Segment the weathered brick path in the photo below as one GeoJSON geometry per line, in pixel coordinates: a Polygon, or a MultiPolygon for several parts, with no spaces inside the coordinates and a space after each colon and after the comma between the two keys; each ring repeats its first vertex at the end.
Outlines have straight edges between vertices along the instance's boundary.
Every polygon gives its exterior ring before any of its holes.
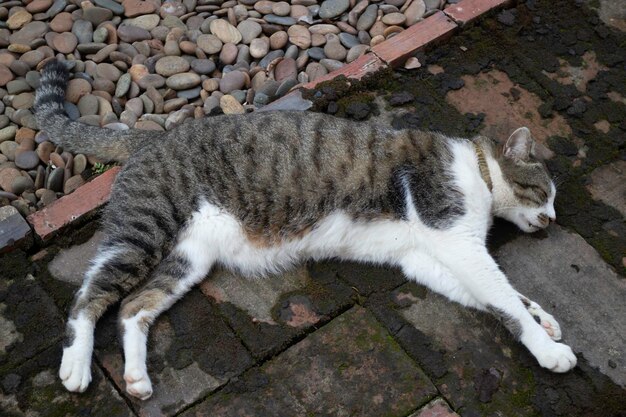
{"type": "Polygon", "coordinates": [[[552,158],[548,163],[560,184],[557,205],[557,223],[543,233],[524,235],[497,221],[490,241],[492,252],[515,286],[555,315],[564,330],[564,339],[578,355],[580,365],[565,376],[547,372],[490,316],[463,308],[406,280],[397,270],[353,264],[330,262],[305,265],[284,275],[252,282],[218,270],[156,322],[149,339],[149,370],[155,388],[151,399],[141,403],[124,394],[123,365],[115,328],[115,308],[98,325],[92,383],[86,394],[66,393],[56,377],[60,358],[62,332],[68,306],[100,236],[93,221],[54,239],[51,244],[37,253],[16,252],[0,257],[0,415],[5,416],[439,416],[626,416],[626,386],[625,175],[626,96],[625,35],[602,24],[595,13],[566,1],[536,1],[514,8],[512,27],[508,14],[489,19],[420,58],[425,67],[412,72],[388,74],[343,95],[336,85],[326,88],[317,103],[322,111],[333,100],[343,115],[355,103],[385,116],[390,106],[372,103],[369,89],[389,102],[407,101],[393,124],[425,127],[463,136],[481,131],[499,137],[521,124],[527,124],[552,158]]]}

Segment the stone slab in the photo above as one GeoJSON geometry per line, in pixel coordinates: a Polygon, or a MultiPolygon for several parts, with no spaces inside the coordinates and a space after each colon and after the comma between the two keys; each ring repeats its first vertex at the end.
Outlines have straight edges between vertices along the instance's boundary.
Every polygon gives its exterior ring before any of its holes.
{"type": "Polygon", "coordinates": [[[600,200],[609,205],[617,209],[626,218],[626,161],[616,161],[616,162],[597,168],[590,174],[591,182],[587,187],[594,198],[600,200]]]}
{"type": "Polygon", "coordinates": [[[462,27],[474,21],[489,11],[509,5],[513,2],[510,0],[462,0],[459,2],[448,6],[444,9],[444,13],[462,27]]]}
{"type": "Polygon", "coordinates": [[[5,253],[18,247],[23,243],[27,241],[31,234],[31,230],[29,225],[20,214],[14,206],[4,206],[0,208],[0,254],[5,253]]]}
{"type": "Polygon", "coordinates": [[[459,417],[459,415],[450,409],[449,405],[442,398],[437,398],[429,403],[418,411],[410,415],[409,417],[459,417]]]}
{"type": "Polygon", "coordinates": [[[458,27],[452,20],[441,11],[438,11],[432,15],[396,35],[388,40],[377,45],[372,48],[372,52],[385,63],[394,67],[400,66],[412,55],[416,52],[436,42],[442,41],[451,36],[458,27]]]}
{"type": "Polygon", "coordinates": [[[53,278],[77,286],[82,284],[84,276],[90,265],[90,260],[94,258],[96,254],[98,246],[102,240],[104,236],[103,232],[97,231],[88,241],[82,244],[69,247],[61,250],[47,266],[53,278]]]}
{"type": "Polygon", "coordinates": [[[252,359],[240,341],[224,323],[221,319],[218,311],[197,289],[192,291],[159,318],[151,328],[148,343],[148,370],[153,386],[153,396],[144,402],[126,394],[123,376],[124,364],[117,332],[117,309],[108,313],[97,326],[95,347],[96,355],[119,389],[125,396],[139,416],[154,417],[174,415],[224,384],[231,378],[240,374],[252,365],[252,359]]]}
{"type": "Polygon", "coordinates": [[[55,234],[63,228],[85,216],[108,201],[112,185],[121,168],[119,167],[113,167],[93,180],[80,187],[74,192],[63,197],[44,208],[34,213],[27,217],[28,222],[32,225],[38,237],[45,241],[49,239],[55,234]]]}
{"type": "Polygon", "coordinates": [[[582,237],[557,226],[551,226],[547,231],[547,237],[539,239],[529,235],[522,236],[500,248],[496,254],[500,264],[515,287],[523,294],[540,304],[557,319],[561,326],[564,338],[576,353],[580,353],[595,367],[619,384],[626,388],[626,302],[626,281],[620,277],[602,260],[600,256],[582,237]]]}
{"type": "Polygon", "coordinates": [[[1,374],[30,359],[51,345],[60,343],[64,326],[61,316],[52,299],[46,293],[35,279],[31,265],[25,254],[20,251],[16,251],[0,257],[0,374],[1,374]]]}
{"type": "Polygon", "coordinates": [[[424,404],[436,394],[436,390],[424,374],[371,315],[362,307],[354,307],[259,368],[254,368],[237,381],[230,384],[206,401],[184,413],[184,417],[249,415],[268,416],[323,415],[345,416],[349,415],[368,416],[404,416],[424,404]]]}
{"type": "Polygon", "coordinates": [[[337,315],[352,303],[352,290],[334,277],[314,277],[303,267],[278,275],[261,278],[248,278],[222,270],[214,271],[200,286],[202,292],[216,303],[225,319],[238,335],[256,359],[268,358],[286,348],[293,339],[303,334],[312,327],[321,325],[337,315]]]}
{"type": "Polygon", "coordinates": [[[491,415],[520,416],[553,415],[557,416],[588,415],[613,415],[626,408],[626,399],[623,388],[613,383],[608,377],[589,366],[584,359],[579,358],[579,365],[572,371],[566,374],[556,374],[540,367],[534,358],[493,316],[463,307],[412,282],[390,293],[378,293],[370,297],[366,305],[394,336],[411,357],[415,359],[438,387],[439,391],[453,409],[465,416],[487,416],[491,415]]]}
{"type": "Polygon", "coordinates": [[[66,391],[62,385],[57,375],[59,365],[61,357],[61,348],[60,344],[43,352],[24,364],[11,370],[7,373],[0,373],[0,416],[38,416],[45,417],[59,416],[120,417],[133,417],[134,415],[97,366],[92,365],[92,381],[88,389],[83,394],[76,394],[66,391]]]}

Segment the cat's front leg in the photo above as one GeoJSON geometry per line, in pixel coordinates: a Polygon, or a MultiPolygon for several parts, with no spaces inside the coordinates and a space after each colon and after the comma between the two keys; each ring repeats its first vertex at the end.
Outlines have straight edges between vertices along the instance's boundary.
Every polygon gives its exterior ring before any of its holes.
{"type": "Polygon", "coordinates": [[[539,324],[543,327],[546,332],[553,340],[557,341],[561,340],[562,335],[560,326],[554,317],[548,313],[538,304],[518,292],[518,296],[528,311],[539,324]]]}
{"type": "Polygon", "coordinates": [[[576,357],[569,346],[556,342],[549,336],[544,327],[535,320],[520,298],[519,293],[513,288],[479,239],[468,239],[463,241],[455,240],[441,242],[436,250],[437,258],[452,272],[474,297],[502,320],[510,331],[524,344],[535,357],[541,366],[555,372],[567,372],[576,365],[576,357]]]}

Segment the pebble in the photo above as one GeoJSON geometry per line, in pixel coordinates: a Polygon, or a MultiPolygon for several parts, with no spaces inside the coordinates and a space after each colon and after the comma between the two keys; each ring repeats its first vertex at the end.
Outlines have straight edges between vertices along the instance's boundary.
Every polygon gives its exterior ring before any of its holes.
{"type": "Polygon", "coordinates": [[[400,25],[404,24],[407,19],[407,18],[404,14],[397,12],[393,12],[395,13],[390,13],[383,16],[382,21],[384,23],[388,25],[400,25]]]}
{"type": "Polygon", "coordinates": [[[239,43],[242,39],[242,35],[235,27],[225,20],[221,19],[216,19],[210,22],[210,30],[213,35],[217,36],[218,39],[224,43],[231,43],[235,44],[239,43]]]}
{"type": "Polygon", "coordinates": [[[132,76],[128,73],[124,73],[119,79],[116,86],[115,93],[115,97],[122,97],[126,95],[130,88],[132,80],[131,77],[132,76]]]}
{"type": "Polygon", "coordinates": [[[324,53],[327,58],[334,60],[340,61],[346,59],[347,52],[345,48],[341,44],[338,36],[334,34],[327,34],[326,37],[327,41],[324,47],[324,53]]]}
{"type": "Polygon", "coordinates": [[[113,17],[113,12],[108,9],[100,7],[90,7],[83,10],[83,13],[82,17],[86,20],[97,26],[99,24],[109,20],[113,17]]]}
{"type": "Polygon", "coordinates": [[[133,17],[150,14],[156,11],[156,7],[154,3],[148,1],[138,0],[123,0],[124,12],[125,17],[133,17]]]}
{"type": "Polygon", "coordinates": [[[311,43],[311,34],[307,28],[303,26],[299,25],[295,25],[288,28],[287,32],[289,41],[293,44],[297,46],[302,49],[306,49],[310,47],[311,43]]]}
{"type": "Polygon", "coordinates": [[[172,75],[188,71],[190,67],[190,63],[186,59],[176,56],[167,56],[162,58],[157,61],[155,67],[155,71],[159,74],[168,77],[172,75]]]}
{"type": "Polygon", "coordinates": [[[67,179],[67,180],[63,186],[63,191],[66,195],[74,191],[80,186],[84,184],[85,182],[81,175],[75,175],[71,177],[67,179]]]}
{"type": "Polygon", "coordinates": [[[350,6],[350,0],[327,0],[322,3],[318,14],[320,18],[325,19],[330,19],[336,17],[340,15],[347,10],[350,6]]]}
{"type": "Polygon", "coordinates": [[[275,25],[290,26],[294,25],[298,22],[294,18],[287,16],[279,16],[272,14],[268,14],[264,16],[264,20],[270,23],[277,24],[275,25]]]}
{"type": "Polygon", "coordinates": [[[235,90],[241,89],[245,85],[246,77],[243,72],[239,71],[232,71],[223,75],[219,83],[219,88],[221,92],[225,93],[229,93],[235,90]]]}
{"type": "Polygon", "coordinates": [[[194,73],[188,72],[186,73],[176,74],[167,78],[166,83],[167,86],[175,90],[183,90],[191,88],[196,86],[200,84],[202,80],[201,80],[200,76],[194,73]]]}
{"type": "Polygon", "coordinates": [[[279,31],[272,34],[269,39],[270,47],[272,50],[281,49],[286,45],[289,39],[287,32],[283,31],[279,31]]]}
{"type": "Polygon", "coordinates": [[[241,34],[242,38],[242,43],[249,45],[253,39],[257,38],[262,32],[262,28],[260,24],[254,21],[250,20],[244,20],[238,24],[237,29],[241,34]]]}
{"type": "Polygon", "coordinates": [[[296,61],[292,58],[285,58],[278,63],[274,71],[275,80],[280,82],[289,79],[295,79],[297,74],[297,70],[296,61]]]}
{"type": "Polygon", "coordinates": [[[358,58],[366,53],[370,48],[368,45],[355,45],[354,47],[350,48],[350,49],[347,54],[346,58],[346,62],[348,63],[352,62],[358,58]]]}
{"type": "Polygon", "coordinates": [[[198,37],[196,42],[198,46],[206,53],[211,55],[220,52],[223,44],[221,40],[216,36],[212,34],[203,34],[198,37]]]}
{"type": "Polygon", "coordinates": [[[122,41],[130,43],[150,39],[152,37],[149,31],[135,26],[120,26],[117,30],[117,34],[122,41]]]}
{"type": "Polygon", "coordinates": [[[116,2],[112,0],[93,0],[93,2],[97,5],[105,8],[110,10],[115,14],[120,15],[124,13],[124,6],[123,6],[116,2]]]}
{"type": "Polygon", "coordinates": [[[15,137],[17,131],[17,127],[13,125],[0,129],[0,143],[9,140],[13,140],[15,137]]]}
{"type": "Polygon", "coordinates": [[[64,172],[64,168],[58,167],[51,171],[46,184],[46,188],[52,191],[61,192],[63,187],[64,172]]]}
{"type": "Polygon", "coordinates": [[[195,59],[191,61],[190,67],[193,71],[197,73],[202,75],[209,74],[217,68],[213,60],[207,59],[195,59]]]}
{"type": "Polygon", "coordinates": [[[15,168],[8,167],[0,170],[0,188],[7,192],[12,192],[12,184],[15,179],[21,177],[21,174],[19,170],[15,168]]]}
{"type": "Polygon", "coordinates": [[[234,97],[228,94],[226,94],[220,98],[219,104],[224,114],[241,114],[245,113],[245,110],[241,103],[234,97]]]}
{"type": "Polygon", "coordinates": [[[347,48],[351,48],[355,46],[360,44],[360,43],[359,39],[355,36],[351,34],[343,32],[339,34],[339,39],[342,45],[346,47],[347,48]]]}
{"type": "Polygon", "coordinates": [[[26,10],[31,13],[38,13],[45,12],[52,4],[52,0],[34,0],[34,1],[26,5],[26,10]]]}
{"type": "MultiPolygon", "coordinates": [[[[360,31],[363,30],[369,30],[375,22],[377,16],[378,6],[374,4],[368,6],[358,19],[356,25],[356,29],[360,31]]],[[[413,0],[416,1],[424,1],[422,0],[413,0]]]]}
{"type": "Polygon", "coordinates": [[[11,14],[5,23],[9,29],[13,30],[22,28],[24,26],[32,20],[32,16],[27,10],[23,9],[11,14]]]}
{"type": "Polygon", "coordinates": [[[31,151],[24,151],[19,153],[15,158],[15,163],[17,167],[25,170],[29,170],[35,168],[39,163],[39,157],[35,151],[29,150],[31,151]]]}
{"type": "Polygon", "coordinates": [[[405,25],[410,26],[416,23],[421,20],[424,15],[426,11],[426,6],[423,0],[414,0],[404,12],[406,18],[405,25]]]}
{"type": "Polygon", "coordinates": [[[11,183],[11,190],[14,194],[18,195],[22,194],[25,190],[34,190],[34,180],[29,176],[25,176],[21,175],[14,178],[11,183]]]}
{"type": "Polygon", "coordinates": [[[252,41],[250,45],[250,54],[252,57],[257,59],[262,58],[267,55],[270,47],[269,41],[265,38],[257,38],[252,41]]]}
{"type": "Polygon", "coordinates": [[[58,33],[67,32],[71,30],[73,25],[72,14],[65,12],[57,14],[50,23],[50,28],[54,31],[58,33]]]}

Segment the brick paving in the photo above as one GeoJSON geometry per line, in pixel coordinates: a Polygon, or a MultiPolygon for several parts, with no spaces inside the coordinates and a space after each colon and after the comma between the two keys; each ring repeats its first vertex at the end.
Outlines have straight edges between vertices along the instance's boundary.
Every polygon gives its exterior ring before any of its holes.
{"type": "MultiPolygon", "coordinates": [[[[407,280],[395,269],[334,262],[310,263],[281,276],[251,282],[219,270],[158,319],[149,337],[148,368],[155,390],[151,400],[140,402],[126,395],[121,374],[123,367],[115,323],[116,307],[98,323],[91,387],[83,394],[66,393],[56,377],[66,310],[99,237],[95,221],[59,234],[43,249],[3,254],[0,266],[0,416],[298,416],[302,415],[431,417],[438,416],[623,416],[626,409],[626,366],[624,257],[624,120],[626,104],[610,99],[625,95],[623,60],[614,60],[603,44],[625,38],[617,33],[585,41],[585,49],[596,49],[598,60],[604,67],[586,82],[583,91],[555,76],[568,56],[568,50],[543,52],[544,72],[523,63],[536,58],[527,48],[509,60],[497,55],[496,45],[508,34],[495,15],[427,55],[419,72],[395,73],[394,82],[414,84],[415,101],[393,123],[418,124],[457,134],[480,131],[497,135],[511,128],[511,113],[542,130],[539,139],[553,156],[549,163],[563,181],[557,203],[558,224],[541,233],[526,236],[497,221],[490,240],[491,250],[516,287],[556,316],[562,326],[565,339],[579,356],[579,366],[563,376],[542,370],[528,352],[491,316],[466,309],[407,280]],[[572,102],[560,103],[562,93],[574,100],[588,97],[587,112],[568,111],[572,102]],[[478,96],[482,117],[461,104],[478,96]],[[497,107],[486,105],[497,98],[497,107]],[[464,56],[460,46],[470,49],[464,56]]],[[[590,11],[559,2],[580,32],[591,22],[596,33],[605,33],[590,11]]],[[[515,17],[526,25],[555,25],[546,14],[546,2],[538,2],[539,23],[532,23],[534,10],[518,7],[515,17]]],[[[366,84],[372,89],[398,88],[384,79],[366,84]]],[[[570,63],[572,68],[582,68],[581,60],[570,63]]],[[[578,56],[577,47],[576,40],[569,46],[578,56]]]]}

